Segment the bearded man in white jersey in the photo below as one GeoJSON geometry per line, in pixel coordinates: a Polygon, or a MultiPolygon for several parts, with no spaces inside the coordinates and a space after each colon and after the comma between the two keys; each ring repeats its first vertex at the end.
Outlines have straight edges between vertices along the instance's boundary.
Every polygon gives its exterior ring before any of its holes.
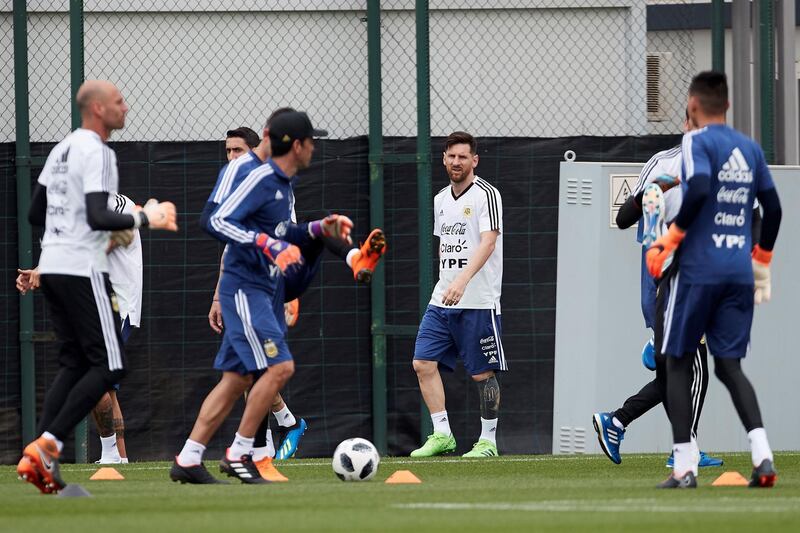
{"type": "Polygon", "coordinates": [[[496,439],[500,394],[496,372],[508,370],[501,340],[500,301],[502,277],[502,204],[500,192],[473,172],[479,160],[475,138],[467,132],[454,132],[446,138],[443,159],[450,183],[434,197],[434,233],[439,239],[439,278],[417,334],[413,366],[418,378],[423,398],[431,414],[434,431],[420,448],[411,452],[411,457],[427,457],[452,452],[456,449],[445,405],[445,394],[439,369],[452,371],[459,358],[477,385],[479,395],[482,430],[479,439],[464,457],[489,457],[498,455],[496,439]]]}

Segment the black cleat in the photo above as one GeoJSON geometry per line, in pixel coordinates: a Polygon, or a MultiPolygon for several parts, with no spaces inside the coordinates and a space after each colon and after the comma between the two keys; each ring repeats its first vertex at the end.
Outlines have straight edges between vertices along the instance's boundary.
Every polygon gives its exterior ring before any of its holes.
{"type": "Polygon", "coordinates": [[[679,479],[677,479],[671,475],[663,482],[656,486],[657,488],[664,489],[674,489],[697,488],[697,483],[695,475],[690,470],[686,475],[679,479]]]}
{"type": "Polygon", "coordinates": [[[252,459],[252,455],[243,455],[238,461],[227,459],[227,449],[224,457],[220,460],[219,466],[220,472],[224,473],[231,477],[238,478],[243,484],[266,484],[271,482],[262,477],[252,459]]]}
{"type": "Polygon", "coordinates": [[[224,480],[220,480],[214,477],[206,468],[203,463],[187,467],[181,466],[175,459],[170,470],[170,478],[174,481],[183,484],[189,483],[192,484],[229,484],[229,482],[224,480]]]}
{"type": "Polygon", "coordinates": [[[759,487],[766,488],[773,487],[777,480],[777,473],[771,460],[765,459],[759,466],[754,468],[752,473],[751,480],[749,483],[749,487],[759,487]]]}

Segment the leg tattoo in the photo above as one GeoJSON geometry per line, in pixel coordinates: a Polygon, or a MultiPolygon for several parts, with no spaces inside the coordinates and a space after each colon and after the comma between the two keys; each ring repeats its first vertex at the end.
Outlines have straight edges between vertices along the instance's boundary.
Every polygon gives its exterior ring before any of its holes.
{"type": "Polygon", "coordinates": [[[107,394],[100,401],[92,412],[97,428],[98,432],[101,437],[108,437],[114,434],[114,428],[111,402],[107,394]]]}
{"type": "Polygon", "coordinates": [[[492,420],[498,418],[500,402],[500,395],[499,384],[495,375],[485,380],[477,382],[480,400],[480,407],[481,417],[487,420],[492,420]]]}
{"type": "Polygon", "coordinates": [[[118,439],[124,438],[124,420],[121,418],[113,418],[112,420],[113,430],[116,435],[118,439]]]}

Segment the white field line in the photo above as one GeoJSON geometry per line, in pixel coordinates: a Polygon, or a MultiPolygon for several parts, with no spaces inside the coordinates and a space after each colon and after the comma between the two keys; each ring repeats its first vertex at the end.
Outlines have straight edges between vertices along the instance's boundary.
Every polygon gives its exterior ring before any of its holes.
{"type": "MultiPolygon", "coordinates": [[[[599,454],[585,455],[567,455],[517,456],[494,457],[486,459],[482,458],[464,458],[456,457],[421,459],[414,459],[389,457],[382,460],[383,464],[442,464],[457,463],[462,464],[491,462],[492,463],[527,463],[561,461],[578,461],[590,458],[599,458],[604,456],[599,454]]],[[[73,472],[92,471],[104,466],[117,467],[130,471],[143,470],[159,470],[168,469],[170,465],[168,463],[163,466],[154,466],[148,463],[140,465],[130,463],[123,465],[119,464],[101,465],[62,465],[62,469],[73,472]]],[[[275,463],[279,468],[314,466],[326,466],[331,464],[329,460],[295,461],[291,460],[287,462],[281,461],[275,463]]],[[[624,458],[652,458],[655,454],[626,454],[624,458]]],[[[800,452],[777,452],[778,456],[800,456],[800,452]]],[[[729,456],[750,455],[745,452],[733,452],[725,455],[729,456]]]]}
{"type": "Polygon", "coordinates": [[[570,500],[560,500],[525,502],[464,503],[452,502],[429,502],[394,504],[389,507],[400,509],[429,510],[461,510],[494,511],[551,512],[588,512],[625,513],[634,511],[643,512],[676,513],[756,513],[797,512],[800,507],[800,498],[784,498],[759,499],[758,501],[733,498],[721,498],[699,505],[694,505],[683,502],[672,503],[657,499],[628,499],[604,501],[570,500]]]}

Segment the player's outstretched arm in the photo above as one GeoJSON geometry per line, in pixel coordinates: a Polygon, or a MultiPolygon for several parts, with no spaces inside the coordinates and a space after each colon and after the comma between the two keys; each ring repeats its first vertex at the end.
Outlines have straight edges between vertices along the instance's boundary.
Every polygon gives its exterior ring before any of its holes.
{"type": "Polygon", "coordinates": [[[94,231],[115,231],[143,227],[173,231],[177,231],[175,206],[170,202],[159,202],[154,199],[149,200],[144,208],[131,214],[118,213],[108,208],[108,192],[91,192],[86,194],[87,223],[94,231]]]}

